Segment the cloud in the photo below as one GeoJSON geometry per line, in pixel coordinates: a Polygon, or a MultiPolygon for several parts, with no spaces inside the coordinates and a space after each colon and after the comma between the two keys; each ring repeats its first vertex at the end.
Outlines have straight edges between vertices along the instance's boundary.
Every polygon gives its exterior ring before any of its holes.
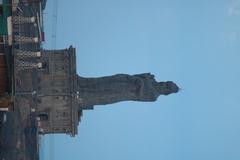
{"type": "Polygon", "coordinates": [[[231,2],[230,3],[228,10],[228,14],[232,16],[239,16],[240,14],[240,0],[234,0],[231,2]]]}

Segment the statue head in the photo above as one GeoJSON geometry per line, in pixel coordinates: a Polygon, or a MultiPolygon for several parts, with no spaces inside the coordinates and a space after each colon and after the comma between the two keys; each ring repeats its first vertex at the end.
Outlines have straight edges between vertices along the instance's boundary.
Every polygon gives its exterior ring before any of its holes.
{"type": "Polygon", "coordinates": [[[177,93],[179,91],[179,87],[173,82],[172,81],[169,81],[165,82],[158,82],[157,85],[158,92],[161,94],[166,95],[173,93],[177,93]]]}
{"type": "MultiPolygon", "coordinates": [[[[168,95],[173,93],[177,93],[180,89],[175,83],[171,81],[161,82],[157,82],[153,75],[150,73],[146,73],[142,74],[134,75],[137,76],[139,78],[142,83],[138,83],[139,86],[137,91],[142,93],[139,95],[143,95],[146,96],[148,100],[152,98],[148,98],[152,96],[153,96],[152,99],[155,100],[160,95],[168,95]],[[154,93],[155,94],[150,94],[150,92],[154,93]]],[[[144,99],[143,97],[142,99],[144,99]]]]}

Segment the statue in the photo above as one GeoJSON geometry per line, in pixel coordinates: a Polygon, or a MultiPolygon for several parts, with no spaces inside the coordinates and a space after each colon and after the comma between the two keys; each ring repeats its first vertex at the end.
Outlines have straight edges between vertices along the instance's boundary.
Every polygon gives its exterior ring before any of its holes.
{"type": "Polygon", "coordinates": [[[171,81],[163,82],[158,82],[154,79],[154,75],[147,73],[142,74],[131,75],[123,74],[116,74],[116,75],[97,78],[84,78],[79,76],[77,81],[78,85],[79,96],[81,100],[80,106],[104,105],[124,101],[156,101],[160,95],[168,95],[172,93],[176,93],[179,91],[179,87],[175,83],[171,81]]]}

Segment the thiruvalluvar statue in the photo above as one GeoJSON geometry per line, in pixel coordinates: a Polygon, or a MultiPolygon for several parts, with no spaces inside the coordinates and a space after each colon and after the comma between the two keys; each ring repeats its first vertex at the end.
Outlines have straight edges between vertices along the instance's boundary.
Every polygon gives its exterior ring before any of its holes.
{"type": "Polygon", "coordinates": [[[81,105],[86,106],[103,105],[115,103],[123,101],[146,101],[144,102],[156,101],[160,95],[168,95],[173,93],[177,93],[179,91],[179,87],[175,83],[171,81],[161,82],[157,82],[152,74],[148,73],[141,74],[130,75],[126,74],[116,74],[116,75],[97,78],[86,78],[78,76],[77,80],[78,86],[79,95],[81,100],[81,105]]]}

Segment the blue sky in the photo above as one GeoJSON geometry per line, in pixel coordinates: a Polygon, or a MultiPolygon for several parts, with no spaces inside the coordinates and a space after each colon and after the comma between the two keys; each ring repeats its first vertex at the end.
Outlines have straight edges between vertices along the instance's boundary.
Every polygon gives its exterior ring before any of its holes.
{"type": "MultiPolygon", "coordinates": [[[[126,102],[105,106],[95,106],[94,110],[84,112],[77,137],[73,138],[66,135],[45,136],[42,145],[42,154],[41,159],[72,160],[144,160],[148,159],[153,160],[240,160],[240,124],[240,110],[239,106],[240,98],[239,91],[240,72],[239,68],[240,52],[240,0],[204,0],[200,1],[180,0],[73,0],[64,1],[58,0],[57,48],[66,48],[72,45],[77,48],[77,71],[82,76],[94,77],[110,75],[118,73],[125,73],[132,74],[150,72],[156,75],[156,79],[160,81],[173,80],[183,89],[180,93],[168,96],[159,97],[158,101],[153,103],[126,102]]],[[[51,29],[52,1],[49,0],[45,12],[46,48],[51,48],[51,29]]]]}

